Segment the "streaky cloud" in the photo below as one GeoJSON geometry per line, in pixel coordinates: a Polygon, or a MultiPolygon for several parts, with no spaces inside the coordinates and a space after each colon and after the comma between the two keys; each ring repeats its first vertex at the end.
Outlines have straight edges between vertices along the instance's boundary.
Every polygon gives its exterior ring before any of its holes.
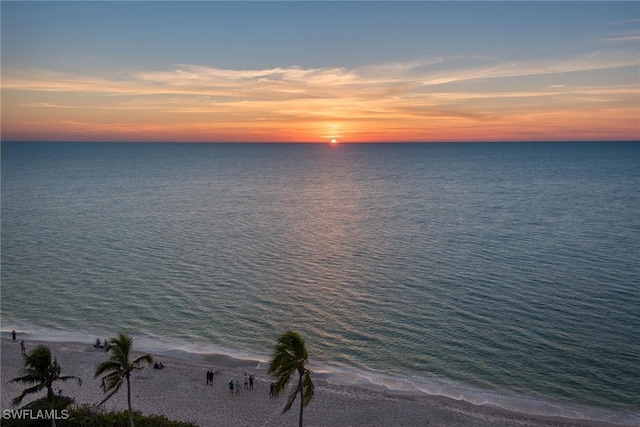
{"type": "Polygon", "coordinates": [[[290,99],[294,97],[342,97],[347,90],[347,96],[390,96],[407,93],[421,86],[429,86],[466,80],[493,79],[520,76],[528,76],[640,66],[640,52],[616,51],[597,51],[567,59],[550,60],[509,61],[505,62],[483,58],[480,65],[472,65],[479,61],[469,58],[464,62],[459,57],[430,59],[372,65],[350,70],[343,68],[302,68],[297,66],[259,70],[235,70],[193,65],[180,65],[168,71],[134,72],[128,75],[110,76],[96,76],[58,72],[45,70],[7,71],[2,82],[2,88],[10,90],[49,91],[135,95],[195,95],[253,99],[290,99]],[[438,64],[438,70],[429,67],[438,64]]]}

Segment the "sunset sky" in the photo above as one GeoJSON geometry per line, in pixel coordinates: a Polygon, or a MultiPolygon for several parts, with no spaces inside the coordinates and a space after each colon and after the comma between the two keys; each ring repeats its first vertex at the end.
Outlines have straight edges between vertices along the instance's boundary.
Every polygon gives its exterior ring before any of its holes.
{"type": "Polygon", "coordinates": [[[465,141],[556,140],[640,140],[640,2],[154,2],[1,2],[2,141],[93,141],[330,142],[465,141]]]}

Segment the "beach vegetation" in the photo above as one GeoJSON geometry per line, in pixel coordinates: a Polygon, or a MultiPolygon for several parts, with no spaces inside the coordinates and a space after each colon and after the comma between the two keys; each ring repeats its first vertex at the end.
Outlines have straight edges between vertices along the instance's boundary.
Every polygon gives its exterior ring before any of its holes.
{"type": "MultiPolygon", "coordinates": [[[[13,405],[19,405],[27,395],[34,394],[46,390],[46,400],[49,410],[54,411],[56,398],[53,387],[53,384],[58,381],[64,382],[70,380],[76,380],[80,386],[82,382],[80,378],[73,376],[61,376],[61,366],[52,355],[50,349],[44,345],[38,345],[30,352],[24,356],[24,368],[22,371],[22,376],[9,380],[12,382],[26,384],[31,384],[31,386],[25,389],[20,395],[13,399],[13,405]]],[[[50,417],[50,426],[56,427],[55,417],[50,417]]]]}
{"type": "MultiPolygon", "coordinates": [[[[73,398],[61,396],[55,399],[55,409],[60,418],[58,424],[62,427],[129,427],[129,414],[126,410],[118,412],[107,412],[94,405],[76,405],[73,398]]],[[[49,420],[36,415],[49,410],[49,405],[46,398],[41,398],[22,407],[21,410],[29,411],[27,417],[7,417],[1,421],[2,427],[49,427],[49,420]]],[[[195,424],[181,421],[172,420],[162,415],[143,415],[138,411],[134,411],[133,415],[137,427],[199,427],[195,424]]]]}
{"type": "Polygon", "coordinates": [[[297,383],[290,393],[286,404],[282,412],[287,412],[292,406],[298,394],[300,394],[300,403],[299,426],[302,427],[303,423],[303,413],[304,409],[310,402],[314,395],[314,386],[311,377],[311,372],[306,366],[308,362],[308,355],[304,339],[297,332],[291,331],[287,331],[280,336],[275,345],[272,358],[269,363],[267,373],[277,378],[274,388],[274,392],[276,397],[280,395],[287,387],[291,380],[298,374],[297,383]]]}
{"type": "MultiPolygon", "coordinates": [[[[46,427],[50,425],[50,420],[43,416],[38,417],[38,414],[50,413],[51,407],[47,397],[42,397],[23,406],[13,414],[22,414],[22,416],[15,416],[3,417],[1,423],[2,427],[46,427]]],[[[55,396],[53,408],[54,414],[62,418],[68,413],[68,408],[76,402],[73,398],[66,396],[55,396]]],[[[59,419],[61,425],[66,426],[67,424],[59,419]]]]}
{"type": "Polygon", "coordinates": [[[129,426],[134,427],[134,418],[131,399],[131,375],[135,370],[142,369],[141,365],[145,363],[149,365],[153,363],[153,359],[151,355],[146,354],[131,361],[132,354],[133,340],[130,336],[123,334],[119,334],[118,337],[109,339],[106,344],[105,349],[111,356],[108,360],[99,364],[96,369],[95,373],[95,377],[103,376],[101,380],[101,386],[103,390],[108,395],[98,404],[100,405],[110,399],[113,395],[119,391],[123,384],[126,384],[127,394],[129,426]]]}
{"type": "MultiPolygon", "coordinates": [[[[97,406],[83,405],[70,408],[68,418],[65,422],[65,427],[84,427],[88,426],[95,427],[128,427],[130,414],[129,411],[111,412],[102,411],[97,406]]],[[[199,427],[195,424],[181,421],[172,420],[162,415],[143,415],[138,410],[132,413],[136,427],[199,427]]]]}

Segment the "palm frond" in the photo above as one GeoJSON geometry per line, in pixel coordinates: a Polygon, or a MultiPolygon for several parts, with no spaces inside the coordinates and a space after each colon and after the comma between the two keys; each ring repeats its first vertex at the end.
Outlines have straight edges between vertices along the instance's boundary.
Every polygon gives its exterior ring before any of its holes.
{"type": "Polygon", "coordinates": [[[124,334],[119,334],[118,337],[109,339],[106,344],[106,349],[110,354],[110,359],[111,361],[119,363],[124,366],[128,365],[128,360],[131,350],[133,344],[132,338],[124,334]]]}
{"type": "Polygon", "coordinates": [[[292,406],[301,388],[297,387],[290,393],[287,402],[282,412],[283,413],[287,412],[292,406]]]}
{"type": "Polygon", "coordinates": [[[47,370],[47,375],[52,378],[56,378],[60,376],[61,370],[61,368],[59,364],[56,359],[53,359],[47,370]]]}
{"type": "Polygon", "coordinates": [[[150,355],[146,354],[134,360],[131,364],[132,365],[137,368],[138,366],[144,362],[145,362],[149,365],[153,363],[153,357],[150,355]]]}
{"type": "Polygon", "coordinates": [[[276,397],[279,397],[282,392],[287,388],[290,378],[291,377],[280,377],[282,378],[278,378],[274,386],[274,393],[276,397]]]}
{"type": "Polygon", "coordinates": [[[118,392],[123,382],[119,382],[104,399],[98,403],[98,407],[107,401],[114,395],[118,392]]]}
{"type": "Polygon", "coordinates": [[[43,345],[38,345],[30,352],[24,357],[25,361],[24,364],[26,369],[34,369],[40,372],[44,372],[48,369],[52,362],[51,352],[49,348],[43,345]]]}
{"type": "Polygon", "coordinates": [[[41,383],[23,390],[23,392],[17,397],[13,399],[13,404],[16,405],[20,403],[27,395],[37,393],[41,391],[42,389],[46,388],[46,385],[41,383]]]}
{"type": "Polygon", "coordinates": [[[57,378],[57,380],[64,382],[71,380],[76,380],[79,386],[83,385],[82,384],[82,382],[81,378],[74,376],[65,376],[57,378]]]}
{"type": "Polygon", "coordinates": [[[107,372],[117,371],[122,369],[122,365],[120,363],[110,360],[109,360],[99,364],[96,369],[94,376],[97,377],[107,372]]]}
{"type": "Polygon", "coordinates": [[[124,372],[120,371],[116,371],[106,375],[102,379],[101,383],[103,391],[107,392],[115,387],[119,388],[125,378],[124,372]]]}
{"type": "Polygon", "coordinates": [[[310,402],[314,396],[315,392],[315,388],[311,378],[311,371],[305,370],[303,377],[302,385],[304,392],[304,401],[303,405],[306,407],[310,402]]]}
{"type": "Polygon", "coordinates": [[[38,382],[43,381],[41,380],[43,379],[38,376],[31,374],[22,377],[18,377],[10,380],[9,383],[24,383],[26,384],[38,382]]]}

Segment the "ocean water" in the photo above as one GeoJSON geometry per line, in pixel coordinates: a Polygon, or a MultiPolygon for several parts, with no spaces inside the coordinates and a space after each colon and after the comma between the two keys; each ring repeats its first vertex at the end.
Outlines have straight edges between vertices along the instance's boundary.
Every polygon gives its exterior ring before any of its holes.
{"type": "Polygon", "coordinates": [[[356,384],[399,392],[437,394],[531,413],[640,423],[640,143],[516,143],[324,145],[265,144],[139,144],[3,143],[1,147],[1,330],[19,329],[29,337],[88,342],[120,332],[132,333],[138,348],[190,358],[214,352],[267,361],[278,335],[288,329],[298,330],[305,338],[316,377],[340,384],[356,384]]]}

